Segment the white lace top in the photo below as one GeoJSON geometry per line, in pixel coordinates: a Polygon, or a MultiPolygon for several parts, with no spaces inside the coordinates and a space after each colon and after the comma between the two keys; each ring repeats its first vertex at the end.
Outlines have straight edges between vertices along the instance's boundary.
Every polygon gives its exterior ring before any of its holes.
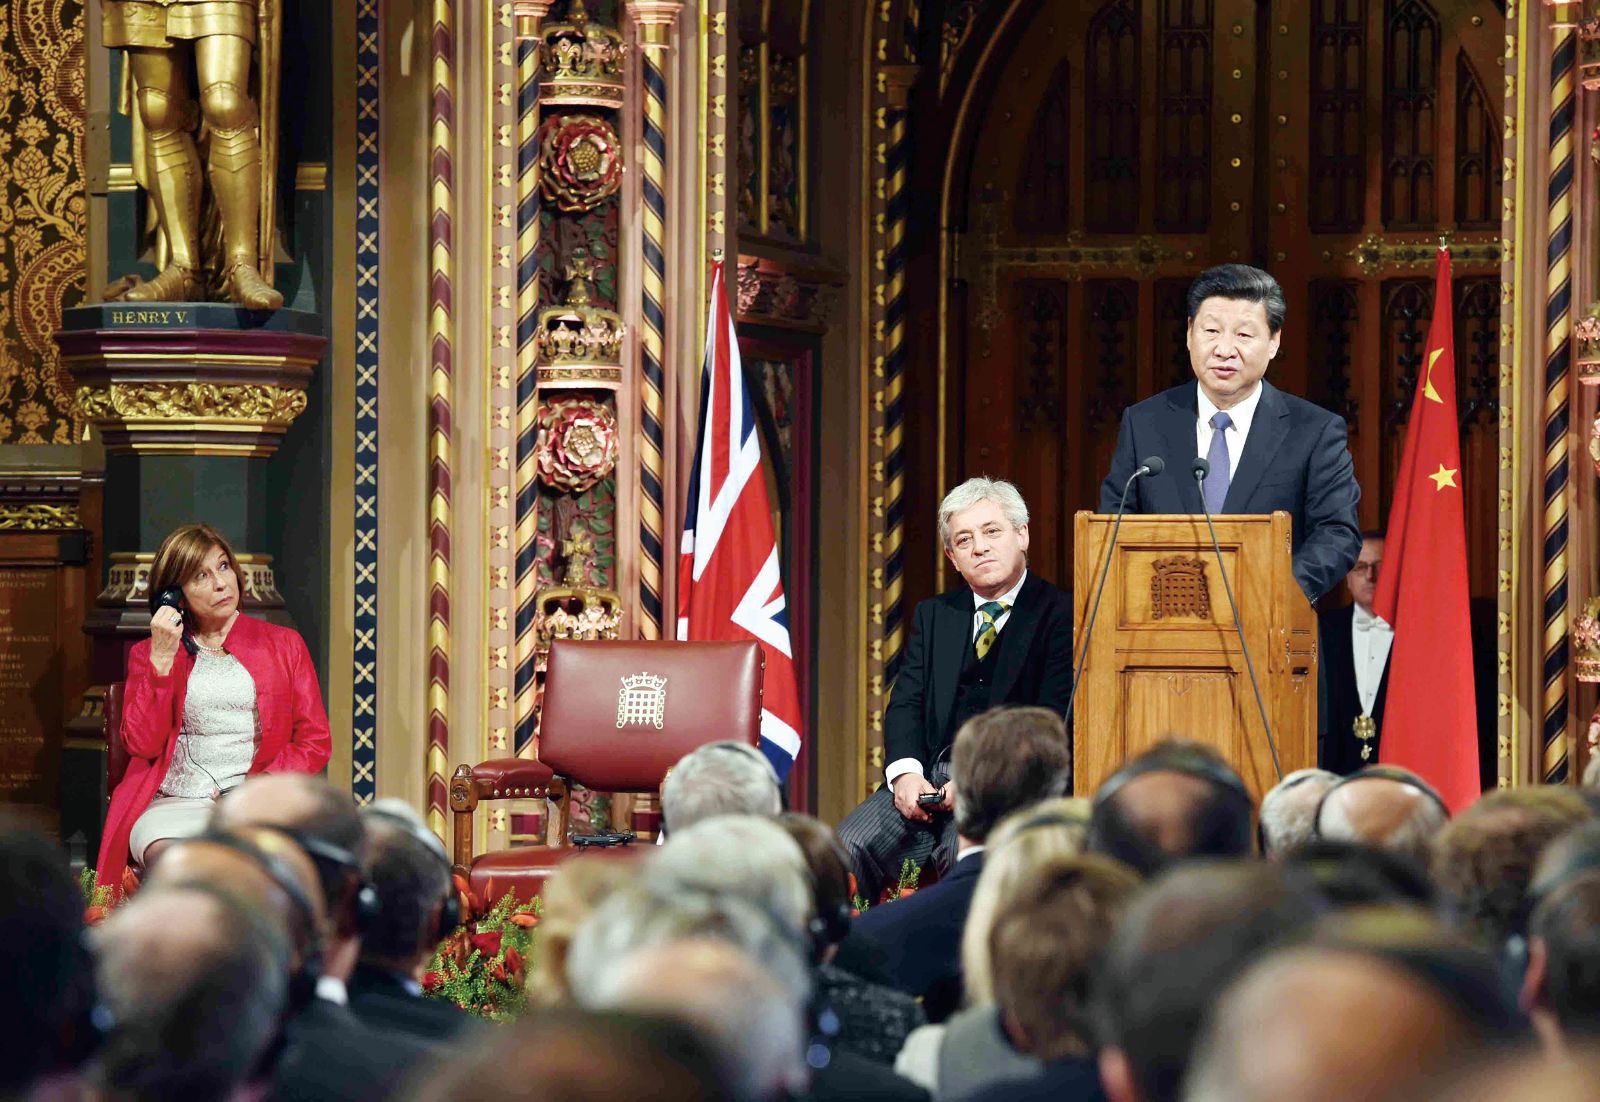
{"type": "Polygon", "coordinates": [[[258,746],[259,732],[256,687],[250,674],[232,654],[212,654],[202,648],[197,654],[187,684],[181,732],[159,795],[202,799],[244,781],[258,746]]]}

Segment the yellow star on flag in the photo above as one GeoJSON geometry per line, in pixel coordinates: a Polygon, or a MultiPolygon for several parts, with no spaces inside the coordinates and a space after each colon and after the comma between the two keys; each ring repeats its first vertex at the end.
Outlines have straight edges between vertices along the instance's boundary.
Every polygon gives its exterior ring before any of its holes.
{"type": "Polygon", "coordinates": [[[1455,476],[1458,470],[1445,468],[1441,463],[1437,472],[1426,477],[1436,482],[1436,489],[1441,491],[1447,486],[1456,487],[1455,476]]]}

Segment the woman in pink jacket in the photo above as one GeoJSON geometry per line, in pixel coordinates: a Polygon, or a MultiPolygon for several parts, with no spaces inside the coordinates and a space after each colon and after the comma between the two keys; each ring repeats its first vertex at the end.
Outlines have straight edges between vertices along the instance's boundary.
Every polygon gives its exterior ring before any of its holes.
{"type": "Polygon", "coordinates": [[[207,525],[190,525],[172,532],[163,542],[151,567],[151,639],[135,644],[129,656],[121,729],[130,764],[111,797],[98,863],[97,882],[119,888],[128,863],[144,864],[165,841],[203,831],[215,798],[251,775],[264,772],[318,772],[330,758],[329,725],[309,652],[297,632],[239,613],[241,579],[236,558],[225,537],[207,525]]]}

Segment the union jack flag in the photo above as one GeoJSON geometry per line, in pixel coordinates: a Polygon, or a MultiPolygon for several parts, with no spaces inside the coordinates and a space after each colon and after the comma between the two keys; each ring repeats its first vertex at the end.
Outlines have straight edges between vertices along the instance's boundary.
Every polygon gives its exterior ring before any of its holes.
{"type": "Polygon", "coordinates": [[[801,745],[801,720],[788,617],[762,461],[761,439],[744,377],[726,292],[724,262],[714,262],[695,460],[690,477],[679,570],[677,638],[684,640],[757,640],[766,654],[760,745],[781,779],[786,778],[801,745]]]}

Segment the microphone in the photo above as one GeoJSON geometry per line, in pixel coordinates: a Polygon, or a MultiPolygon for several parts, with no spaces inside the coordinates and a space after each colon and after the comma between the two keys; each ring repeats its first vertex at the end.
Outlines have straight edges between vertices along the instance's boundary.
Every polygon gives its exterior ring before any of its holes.
{"type": "Polygon", "coordinates": [[[1161,455],[1151,455],[1143,460],[1125,483],[1119,502],[1110,542],[1105,555],[1100,578],[1085,630],[1081,636],[1085,645],[1081,648],[1069,692],[1069,700],[1064,715],[1064,723],[1070,731],[1076,692],[1082,674],[1088,651],[1087,643],[1091,636],[1093,626],[1096,619],[1125,508],[1127,496],[1134,481],[1140,477],[1159,475],[1164,471],[1165,463],[1161,455]]]}
{"type": "MultiPolygon", "coordinates": [[[[182,613],[184,609],[184,604],[181,590],[175,587],[168,587],[158,594],[154,611],[163,607],[170,607],[182,613]]],[[[182,643],[188,654],[192,657],[197,656],[198,649],[196,644],[189,634],[186,622],[182,637],[182,643]]]]}
{"type": "Polygon", "coordinates": [[[1209,461],[1203,457],[1197,457],[1192,464],[1192,472],[1199,488],[1202,507],[1225,591],[1227,596],[1236,630],[1268,743],[1277,779],[1281,781],[1283,777],[1279,755],[1244,634],[1236,602],[1228,578],[1220,550],[1220,546],[1205,497],[1203,482],[1212,469],[1209,461]]]}

